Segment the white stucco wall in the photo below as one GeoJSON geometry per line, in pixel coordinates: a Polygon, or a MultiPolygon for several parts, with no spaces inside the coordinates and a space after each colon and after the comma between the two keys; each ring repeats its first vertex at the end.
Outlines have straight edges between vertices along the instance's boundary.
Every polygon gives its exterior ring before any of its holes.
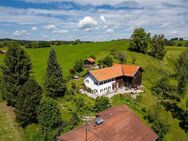
{"type": "Polygon", "coordinates": [[[91,89],[92,91],[96,90],[98,91],[94,93],[99,96],[105,95],[107,92],[111,92],[113,91],[112,88],[112,83],[116,82],[114,81],[116,80],[109,82],[108,82],[104,84],[100,85],[97,85],[94,83],[98,81],[90,74],[89,74],[85,77],[84,82],[84,83],[86,87],[91,89]],[[109,88],[110,86],[110,90],[109,88]]]}

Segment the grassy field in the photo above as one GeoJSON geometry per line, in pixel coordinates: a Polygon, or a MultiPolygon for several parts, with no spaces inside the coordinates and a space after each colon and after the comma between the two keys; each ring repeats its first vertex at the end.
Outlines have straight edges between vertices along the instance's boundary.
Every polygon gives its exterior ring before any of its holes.
{"type": "Polygon", "coordinates": [[[12,108],[8,107],[7,107],[5,102],[1,102],[0,105],[0,141],[26,141],[25,135],[24,134],[24,130],[20,127],[19,126],[15,121],[15,114],[12,108]]]}
{"type": "MultiPolygon", "coordinates": [[[[123,51],[127,55],[127,64],[132,64],[133,60],[136,60],[134,64],[142,66],[144,70],[143,77],[144,92],[138,99],[134,100],[130,99],[126,96],[121,96],[117,95],[111,99],[111,103],[114,105],[128,104],[142,119],[144,115],[141,109],[144,108],[150,108],[157,103],[157,99],[153,94],[152,96],[151,88],[153,84],[167,74],[172,76],[175,72],[175,67],[174,65],[178,57],[186,48],[180,47],[167,47],[167,52],[165,56],[163,61],[157,60],[147,55],[139,53],[132,52],[127,50],[128,46],[128,41],[114,41],[110,42],[89,43],[74,45],[66,45],[55,47],[57,54],[58,61],[62,67],[65,77],[69,76],[69,69],[73,66],[75,61],[81,59],[85,59],[91,55],[95,55],[97,60],[103,59],[106,55],[110,55],[112,50],[115,49],[123,51]]],[[[33,66],[32,75],[34,75],[37,81],[42,85],[47,63],[48,55],[50,48],[41,48],[37,49],[25,49],[31,58],[33,66]]],[[[177,119],[172,118],[171,114],[162,108],[160,113],[159,113],[162,118],[168,122],[171,126],[170,130],[166,136],[164,140],[167,141],[187,141],[188,137],[183,130],[179,127],[177,119]]],[[[62,113],[62,118],[67,122],[70,118],[70,113],[75,110],[75,103],[73,99],[61,98],[57,100],[62,113]]],[[[28,141],[32,141],[40,138],[38,134],[38,130],[39,130],[37,125],[32,125],[23,130],[28,141]]],[[[83,98],[87,105],[92,105],[94,101],[86,96],[77,93],[74,98],[83,98]]],[[[188,100],[188,92],[179,104],[181,107],[185,107],[185,101],[188,100]]],[[[78,85],[82,83],[82,79],[80,80],[69,81],[67,85],[70,86],[71,83],[74,82],[78,85]]],[[[15,133],[11,132],[12,136],[15,136],[17,131],[22,135],[22,131],[16,129],[15,133]]],[[[4,55],[0,55],[0,63],[4,62],[3,61],[4,55]]],[[[0,130],[0,141],[1,139],[1,132],[4,130],[0,130]]],[[[91,115],[95,113],[86,113],[91,115]]],[[[117,59],[113,61],[118,62],[117,59]]],[[[4,126],[10,126],[5,124],[4,124],[4,126]]],[[[3,115],[1,112],[0,116],[3,115]]],[[[9,124],[13,122],[12,120],[9,124]]]]}

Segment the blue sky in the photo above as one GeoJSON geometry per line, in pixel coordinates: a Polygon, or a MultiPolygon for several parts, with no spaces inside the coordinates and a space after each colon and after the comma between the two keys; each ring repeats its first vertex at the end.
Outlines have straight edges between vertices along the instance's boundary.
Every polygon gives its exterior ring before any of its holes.
{"type": "Polygon", "coordinates": [[[74,40],[79,39],[83,40],[100,41],[122,38],[129,38],[134,29],[138,27],[143,27],[148,32],[152,34],[165,34],[166,38],[181,37],[188,39],[188,0],[0,0],[0,38],[8,38],[32,40],[74,40]]]}

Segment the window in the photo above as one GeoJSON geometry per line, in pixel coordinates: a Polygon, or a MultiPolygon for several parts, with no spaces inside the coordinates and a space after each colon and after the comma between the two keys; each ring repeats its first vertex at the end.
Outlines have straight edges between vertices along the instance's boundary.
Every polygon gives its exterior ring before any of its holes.
{"type": "Polygon", "coordinates": [[[101,85],[105,82],[101,81],[103,82],[100,82],[100,86],[101,85]]]}
{"type": "Polygon", "coordinates": [[[87,83],[89,83],[89,80],[87,79],[84,81],[87,83]]]}
{"type": "Polygon", "coordinates": [[[112,80],[113,79],[109,79],[108,82],[111,82],[112,80]]]}
{"type": "Polygon", "coordinates": [[[103,89],[101,89],[100,92],[103,92],[103,89]]]}
{"type": "Polygon", "coordinates": [[[94,91],[94,93],[97,93],[98,92],[95,88],[94,91]]]}
{"type": "Polygon", "coordinates": [[[111,86],[109,86],[108,89],[109,91],[111,88],[111,86]]]}

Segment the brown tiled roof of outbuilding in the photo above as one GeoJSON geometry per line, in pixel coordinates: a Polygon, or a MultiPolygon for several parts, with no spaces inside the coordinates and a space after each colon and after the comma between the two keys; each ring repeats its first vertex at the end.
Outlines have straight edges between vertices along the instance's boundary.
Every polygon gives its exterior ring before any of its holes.
{"type": "Polygon", "coordinates": [[[90,57],[90,58],[87,59],[88,61],[92,63],[96,61],[94,59],[90,57]]]}
{"type": "Polygon", "coordinates": [[[0,53],[5,54],[6,54],[7,50],[0,50],[0,53]]]}
{"type": "Polygon", "coordinates": [[[106,110],[97,114],[97,115],[105,121],[101,124],[96,126],[95,120],[92,120],[89,125],[84,125],[79,128],[77,128],[59,137],[58,138],[59,141],[86,141],[86,127],[87,129],[87,141],[155,141],[158,137],[156,133],[154,132],[141,121],[130,109],[127,105],[122,105],[124,106],[113,107],[106,110]]]}

